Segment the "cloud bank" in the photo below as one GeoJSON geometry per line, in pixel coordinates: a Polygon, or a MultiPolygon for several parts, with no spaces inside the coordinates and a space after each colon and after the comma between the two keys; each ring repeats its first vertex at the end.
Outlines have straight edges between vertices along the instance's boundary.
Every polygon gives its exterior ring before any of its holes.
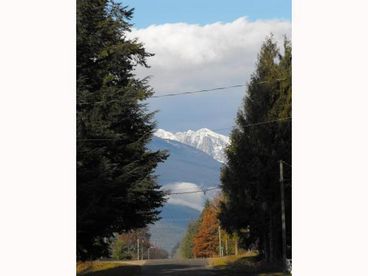
{"type": "Polygon", "coordinates": [[[277,41],[281,42],[284,35],[290,38],[291,34],[291,25],[289,21],[279,20],[264,20],[250,21],[245,17],[241,17],[230,23],[216,23],[205,25],[198,25],[182,23],[155,25],[142,29],[135,29],[129,34],[130,38],[136,37],[143,44],[147,51],[156,54],[147,60],[151,68],[147,69],[141,67],[136,70],[137,76],[141,78],[148,76],[152,76],[150,83],[158,95],[166,93],[201,89],[247,82],[255,67],[256,58],[262,43],[271,32],[277,41]]]}
{"type": "MultiPolygon", "coordinates": [[[[200,211],[202,211],[204,203],[207,198],[211,198],[215,195],[215,191],[210,191],[206,193],[206,197],[203,193],[196,193],[180,194],[170,195],[167,203],[170,204],[185,206],[200,211]]],[[[184,182],[180,182],[178,183],[174,183],[165,185],[164,190],[170,190],[173,192],[184,192],[199,191],[201,190],[200,186],[194,183],[184,182]]]]}

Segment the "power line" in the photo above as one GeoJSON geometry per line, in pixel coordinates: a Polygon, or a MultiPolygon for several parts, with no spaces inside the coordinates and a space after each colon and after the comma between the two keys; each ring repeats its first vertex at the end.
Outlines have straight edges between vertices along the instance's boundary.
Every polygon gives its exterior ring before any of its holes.
{"type": "Polygon", "coordinates": [[[273,120],[261,122],[256,123],[248,124],[242,127],[244,127],[244,128],[248,127],[261,125],[271,123],[282,121],[289,120],[293,117],[284,117],[286,118],[281,118],[273,120]]]}
{"type": "MultiPolygon", "coordinates": [[[[238,88],[247,86],[247,84],[237,84],[235,85],[225,86],[213,88],[198,90],[190,91],[178,92],[170,93],[159,95],[154,95],[148,98],[159,98],[176,96],[185,95],[189,95],[208,92],[219,91],[234,88],[238,88]]],[[[287,80],[285,79],[274,79],[276,80],[267,81],[253,82],[253,84],[259,84],[277,82],[287,80]]],[[[80,105],[94,104],[92,103],[86,102],[82,102],[78,104],[82,104],[80,105]]],[[[102,101],[93,102],[96,104],[104,102],[102,101]]]]}
{"type": "MultiPolygon", "coordinates": [[[[273,120],[259,122],[245,125],[243,128],[252,127],[252,126],[256,126],[273,123],[281,121],[286,121],[292,119],[292,117],[284,117],[286,118],[281,118],[273,120]]],[[[116,141],[121,140],[123,139],[117,138],[92,138],[88,139],[88,138],[86,139],[77,139],[77,141],[109,141],[114,140],[116,141]]],[[[234,126],[225,128],[218,129],[214,129],[213,131],[217,131],[221,130],[230,129],[234,127],[234,126]]]]}
{"type": "MultiPolygon", "coordinates": [[[[154,95],[148,98],[159,98],[177,96],[184,95],[188,95],[200,93],[210,92],[217,91],[234,88],[244,87],[247,85],[245,84],[239,84],[235,85],[227,86],[213,88],[207,89],[198,90],[192,91],[188,91],[173,93],[164,94],[160,95],[154,95]]],[[[78,104],[86,105],[88,104],[92,104],[94,103],[85,102],[83,102],[78,104]]],[[[98,102],[93,102],[96,104],[103,103],[103,101],[96,101],[98,102]]]]}
{"type": "MultiPolygon", "coordinates": [[[[223,90],[232,88],[236,88],[243,87],[247,86],[247,84],[238,84],[236,85],[226,86],[214,88],[198,90],[194,91],[188,91],[176,93],[171,93],[160,95],[154,95],[150,97],[152,98],[156,98],[169,97],[183,95],[188,95],[200,93],[215,91],[223,90]]],[[[268,83],[286,80],[287,79],[276,79],[274,80],[270,81],[266,81],[254,82],[257,84],[268,83]]]]}
{"type": "MultiPolygon", "coordinates": [[[[286,121],[287,120],[292,119],[292,117],[284,117],[286,118],[281,118],[273,120],[260,122],[249,124],[248,124],[242,127],[245,127],[243,128],[254,126],[266,124],[271,123],[282,121],[286,121]]],[[[217,131],[229,129],[233,128],[234,126],[230,127],[228,127],[216,129],[212,129],[212,131],[217,131]]]]}
{"type": "Polygon", "coordinates": [[[213,187],[215,188],[210,188],[206,189],[193,191],[181,192],[174,192],[168,191],[167,195],[178,195],[183,194],[198,193],[202,193],[206,194],[209,190],[210,191],[217,189],[220,189],[220,187],[213,187]]]}
{"type": "Polygon", "coordinates": [[[158,221],[189,221],[198,219],[199,218],[192,217],[190,218],[162,218],[158,221]]]}
{"type": "MultiPolygon", "coordinates": [[[[184,192],[178,192],[167,189],[159,190],[163,192],[164,192],[166,196],[175,195],[187,194],[198,193],[203,193],[205,194],[210,191],[218,189],[221,189],[221,187],[219,186],[215,187],[214,187],[197,190],[191,190],[185,191],[184,189],[180,189],[184,192]]],[[[116,197],[113,199],[125,199],[122,197],[116,197]]],[[[142,191],[152,191],[148,189],[143,189],[145,190],[139,190],[142,191]]]]}
{"type": "Polygon", "coordinates": [[[183,95],[187,95],[201,93],[215,91],[223,90],[233,88],[244,87],[247,85],[245,84],[239,84],[237,85],[227,86],[223,87],[219,87],[215,88],[198,90],[194,91],[188,91],[176,93],[171,93],[159,95],[154,95],[150,97],[152,98],[156,98],[169,97],[183,95]]]}

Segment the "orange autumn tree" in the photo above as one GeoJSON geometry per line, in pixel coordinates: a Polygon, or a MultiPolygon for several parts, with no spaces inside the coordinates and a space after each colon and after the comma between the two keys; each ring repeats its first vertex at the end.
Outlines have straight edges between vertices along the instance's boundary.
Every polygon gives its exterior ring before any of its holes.
{"type": "Polygon", "coordinates": [[[193,249],[192,249],[194,257],[211,257],[217,255],[218,253],[219,242],[218,237],[218,231],[219,223],[217,218],[218,210],[216,203],[207,202],[204,209],[202,213],[202,220],[197,232],[193,239],[193,249]]]}

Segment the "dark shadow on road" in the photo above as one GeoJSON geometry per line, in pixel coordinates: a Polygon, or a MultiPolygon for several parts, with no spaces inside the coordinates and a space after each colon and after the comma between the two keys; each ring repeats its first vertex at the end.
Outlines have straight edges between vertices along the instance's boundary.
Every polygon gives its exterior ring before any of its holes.
{"type": "Polygon", "coordinates": [[[160,275],[181,276],[216,276],[220,276],[243,275],[245,276],[258,275],[253,273],[245,273],[241,271],[235,271],[229,270],[222,268],[218,269],[210,268],[198,265],[166,264],[162,264],[158,265],[145,265],[142,269],[141,276],[156,276],[160,275]]]}
{"type": "Polygon", "coordinates": [[[85,273],[87,274],[82,274],[80,275],[87,276],[135,276],[142,275],[141,272],[141,266],[137,265],[125,265],[123,266],[117,267],[100,271],[85,273]]]}

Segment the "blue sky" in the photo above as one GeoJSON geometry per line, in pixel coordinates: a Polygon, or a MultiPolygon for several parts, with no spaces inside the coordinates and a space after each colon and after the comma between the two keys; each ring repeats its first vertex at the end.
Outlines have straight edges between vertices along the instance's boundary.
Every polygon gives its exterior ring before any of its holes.
{"type": "MultiPolygon", "coordinates": [[[[137,68],[136,73],[138,78],[151,77],[150,84],[157,95],[169,93],[176,93],[184,91],[193,91],[247,83],[251,74],[254,70],[258,52],[262,43],[269,34],[273,33],[280,46],[284,35],[291,36],[291,0],[233,0],[229,1],[207,0],[129,0],[120,2],[136,10],[131,23],[135,25],[130,35],[143,43],[147,51],[156,54],[147,60],[151,69],[137,68]]],[[[217,132],[227,135],[234,124],[236,115],[246,91],[243,87],[198,95],[157,98],[149,99],[149,110],[154,111],[159,110],[155,117],[159,128],[174,132],[178,131],[195,130],[206,127],[214,130],[225,129],[217,132]]]]}
{"type": "Polygon", "coordinates": [[[144,28],[153,24],[158,24],[182,22],[193,24],[207,24],[220,21],[225,22],[230,22],[239,17],[246,16],[251,20],[264,19],[282,19],[291,20],[291,0],[231,0],[227,1],[213,0],[125,0],[121,3],[135,8],[135,14],[134,19],[135,27],[140,28],[144,28]]]}

